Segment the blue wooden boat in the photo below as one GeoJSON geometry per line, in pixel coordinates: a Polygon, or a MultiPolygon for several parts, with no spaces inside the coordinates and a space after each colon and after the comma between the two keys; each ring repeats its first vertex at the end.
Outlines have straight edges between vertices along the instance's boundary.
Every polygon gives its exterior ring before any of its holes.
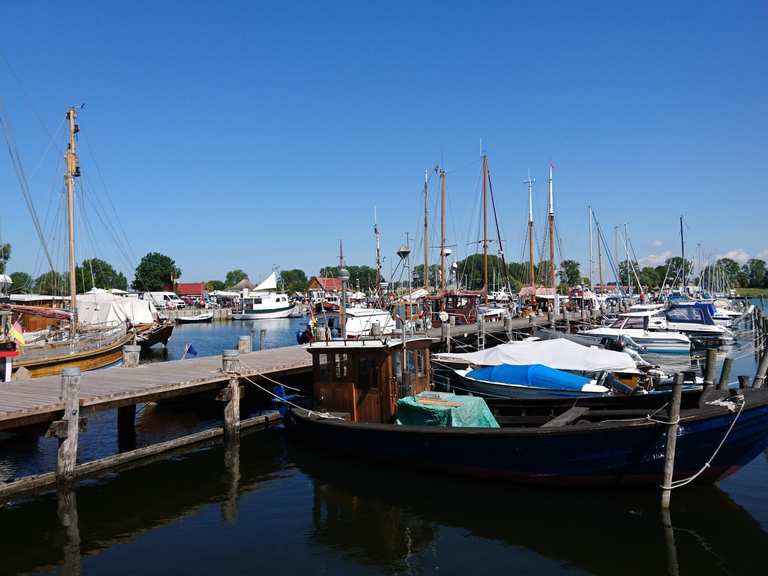
{"type": "MultiPolygon", "coordinates": [[[[488,478],[499,478],[522,483],[572,485],[640,485],[659,486],[662,480],[666,439],[665,413],[653,419],[646,418],[654,411],[625,409],[626,404],[615,402],[612,408],[591,411],[589,407],[576,405],[541,424],[541,418],[520,415],[500,422],[501,428],[444,428],[373,423],[356,423],[297,408],[291,410],[289,422],[294,433],[318,446],[328,448],[356,458],[368,458],[393,464],[448,473],[488,478]]],[[[768,447],[768,391],[747,389],[743,395],[745,404],[740,413],[720,405],[689,406],[682,410],[676,450],[675,480],[687,478],[699,472],[715,451],[738,414],[738,418],[725,443],[709,467],[695,479],[697,483],[713,483],[739,470],[768,447]]]]}
{"type": "MultiPolygon", "coordinates": [[[[467,404],[431,393],[429,339],[416,337],[405,342],[397,339],[314,342],[306,349],[313,355],[314,397],[311,410],[293,404],[285,419],[293,435],[317,446],[359,458],[369,458],[400,466],[421,468],[449,473],[538,484],[595,485],[660,485],[662,477],[666,444],[668,396],[657,394],[609,397],[486,400],[498,427],[463,427],[429,425],[400,425],[395,423],[404,398],[418,399],[424,408],[463,410],[467,404]]],[[[683,393],[676,451],[675,480],[697,475],[696,482],[714,482],[740,469],[768,447],[768,389],[752,389],[740,391],[691,391],[683,393]]],[[[449,422],[453,419],[424,418],[424,422],[449,422]]]]}

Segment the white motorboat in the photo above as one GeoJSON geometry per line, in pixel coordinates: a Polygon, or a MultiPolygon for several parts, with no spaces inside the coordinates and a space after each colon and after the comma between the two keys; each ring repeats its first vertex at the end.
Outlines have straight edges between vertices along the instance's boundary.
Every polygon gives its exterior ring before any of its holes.
{"type": "Polygon", "coordinates": [[[355,307],[345,308],[346,316],[346,332],[347,338],[358,338],[388,334],[394,333],[396,324],[390,313],[384,310],[371,308],[355,307]]]}
{"type": "Polygon", "coordinates": [[[606,340],[616,341],[620,338],[628,338],[648,353],[661,354],[689,354],[691,347],[691,340],[687,335],[674,331],[664,330],[659,327],[655,329],[651,328],[652,319],[657,319],[661,313],[661,319],[664,319],[662,310],[646,310],[621,314],[611,325],[579,332],[579,334],[594,339],[598,344],[606,340]]]}
{"type": "Polygon", "coordinates": [[[277,277],[274,271],[270,276],[251,291],[245,289],[242,293],[240,309],[232,313],[233,320],[250,320],[267,319],[288,318],[294,313],[294,305],[290,300],[287,294],[277,291],[277,277]]]}

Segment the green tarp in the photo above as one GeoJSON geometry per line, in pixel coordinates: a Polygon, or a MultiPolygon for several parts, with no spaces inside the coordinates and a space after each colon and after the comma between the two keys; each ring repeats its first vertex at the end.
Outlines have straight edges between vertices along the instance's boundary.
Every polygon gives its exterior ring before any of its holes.
{"type": "Polygon", "coordinates": [[[423,426],[500,428],[483,398],[472,396],[460,396],[450,393],[425,392],[415,396],[406,397],[397,401],[397,423],[404,425],[418,425],[423,426]]]}

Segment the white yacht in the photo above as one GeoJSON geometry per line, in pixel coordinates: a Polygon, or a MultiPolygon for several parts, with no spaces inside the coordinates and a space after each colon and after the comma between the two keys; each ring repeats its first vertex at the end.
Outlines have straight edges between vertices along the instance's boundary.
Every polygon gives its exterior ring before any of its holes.
{"type": "Polygon", "coordinates": [[[651,328],[651,321],[660,315],[663,320],[663,310],[644,310],[622,314],[610,325],[580,332],[579,334],[592,338],[598,343],[606,340],[617,340],[621,337],[625,338],[645,349],[648,353],[669,354],[689,354],[691,347],[691,340],[687,335],[677,332],[651,328]]]}
{"type": "Polygon", "coordinates": [[[232,314],[233,320],[248,320],[265,319],[288,318],[294,313],[294,305],[290,300],[287,294],[277,291],[277,277],[274,271],[269,277],[252,290],[243,289],[240,309],[232,314]]]}

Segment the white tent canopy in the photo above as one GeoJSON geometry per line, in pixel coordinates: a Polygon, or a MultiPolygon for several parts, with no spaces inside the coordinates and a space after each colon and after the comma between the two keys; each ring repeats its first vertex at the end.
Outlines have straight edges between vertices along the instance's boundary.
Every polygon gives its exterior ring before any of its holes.
{"type": "Polygon", "coordinates": [[[128,298],[115,295],[103,290],[94,288],[87,293],[78,296],[77,302],[78,316],[78,321],[87,325],[114,325],[129,322],[133,325],[152,324],[158,312],[151,301],[134,298],[128,298]]]}
{"type": "Polygon", "coordinates": [[[435,354],[434,359],[438,361],[460,361],[479,366],[494,366],[504,364],[521,365],[540,364],[554,369],[584,372],[614,371],[623,372],[637,372],[636,363],[630,355],[623,352],[605,350],[594,346],[589,347],[561,338],[551,340],[514,342],[471,353],[451,353],[435,354]]]}

